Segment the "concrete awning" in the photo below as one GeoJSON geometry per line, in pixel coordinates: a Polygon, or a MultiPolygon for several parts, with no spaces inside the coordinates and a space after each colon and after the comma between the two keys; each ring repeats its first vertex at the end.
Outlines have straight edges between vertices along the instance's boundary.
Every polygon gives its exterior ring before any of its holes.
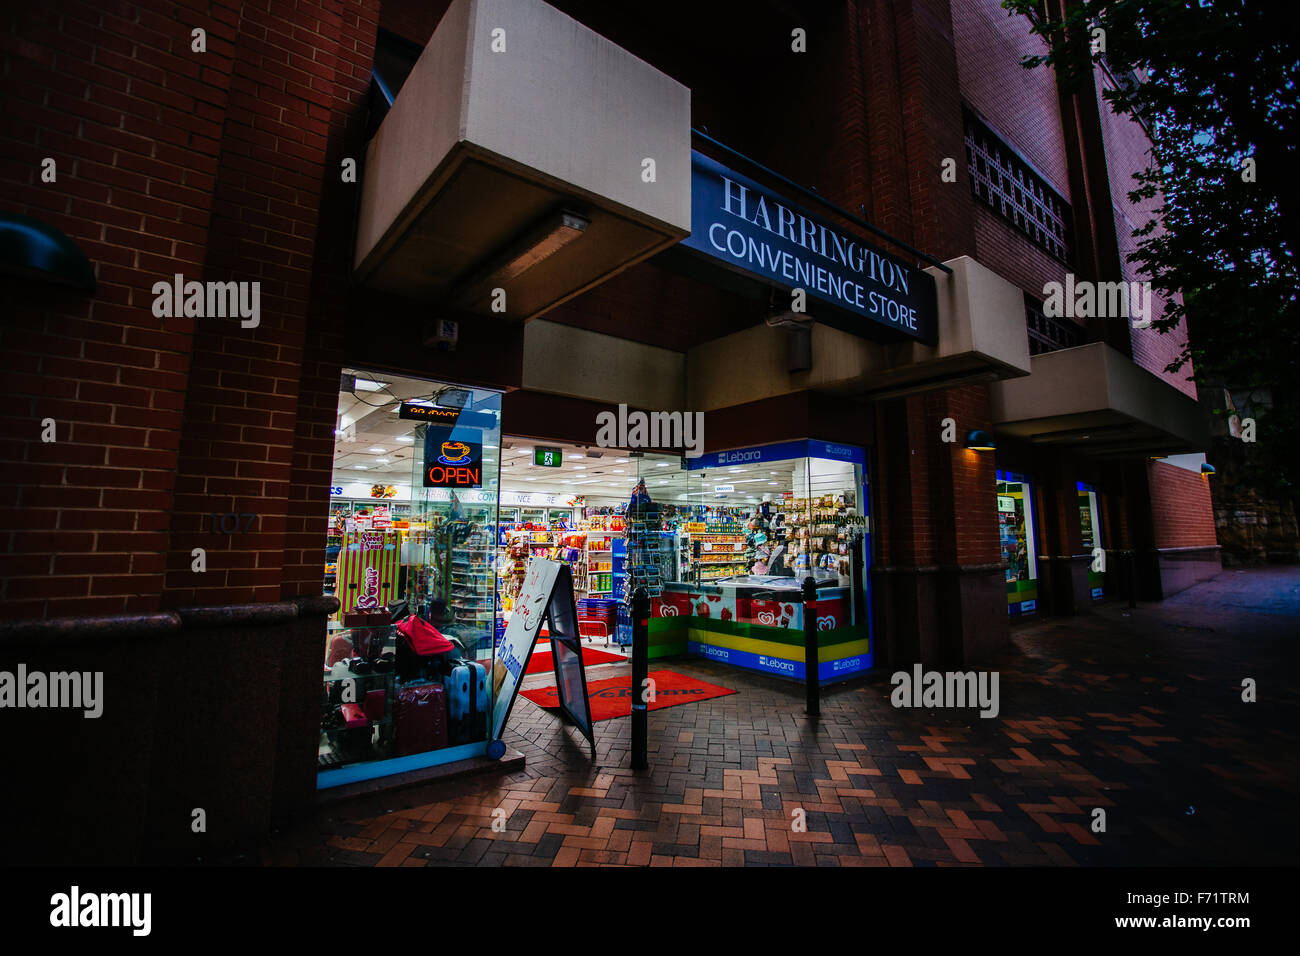
{"type": "Polygon", "coordinates": [[[492,312],[493,288],[504,288],[506,316],[529,319],[685,237],[690,231],[690,90],[540,0],[457,0],[448,9],[368,147],[363,178],[355,264],[356,280],[369,287],[479,313],[492,312]],[[647,160],[653,160],[653,181],[647,182],[647,160]]]}
{"type": "Polygon", "coordinates": [[[1034,356],[1030,376],[995,383],[989,388],[996,432],[1040,444],[1067,446],[1081,454],[1111,457],[1176,454],[1203,451],[1208,445],[1210,430],[1197,402],[1101,342],[1034,356]]]}

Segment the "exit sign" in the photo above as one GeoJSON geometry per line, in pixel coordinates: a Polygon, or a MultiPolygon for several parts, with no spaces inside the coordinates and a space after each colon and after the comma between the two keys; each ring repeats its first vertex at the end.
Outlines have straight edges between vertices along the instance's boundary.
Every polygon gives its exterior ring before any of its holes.
{"type": "Polygon", "coordinates": [[[562,467],[563,455],[562,449],[558,448],[544,447],[535,447],[534,452],[534,465],[544,467],[562,467]]]}

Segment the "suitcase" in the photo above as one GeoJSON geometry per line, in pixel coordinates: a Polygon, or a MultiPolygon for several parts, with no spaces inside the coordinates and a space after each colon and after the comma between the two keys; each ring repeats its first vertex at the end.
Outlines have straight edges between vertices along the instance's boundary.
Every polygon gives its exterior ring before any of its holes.
{"type": "Polygon", "coordinates": [[[446,681],[448,707],[457,743],[469,743],[484,739],[487,735],[487,725],[486,720],[491,701],[487,689],[487,670],[482,663],[460,660],[455,663],[446,681]]]}
{"type": "Polygon", "coordinates": [[[447,695],[444,687],[433,683],[404,686],[399,691],[394,709],[396,737],[393,756],[403,756],[422,753],[446,747],[448,743],[448,724],[447,695]]]}

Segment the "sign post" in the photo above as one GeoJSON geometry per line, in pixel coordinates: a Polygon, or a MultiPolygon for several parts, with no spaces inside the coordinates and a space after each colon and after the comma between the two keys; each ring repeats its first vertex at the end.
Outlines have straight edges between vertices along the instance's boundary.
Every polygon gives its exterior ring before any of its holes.
{"type": "Polygon", "coordinates": [[[819,654],[817,624],[817,602],[815,580],[810,576],[805,578],[802,587],[805,655],[806,713],[814,719],[818,719],[820,714],[819,654]]]}
{"type": "Polygon", "coordinates": [[[518,600],[497,652],[493,670],[494,701],[491,739],[499,741],[518,694],[519,687],[543,624],[547,625],[550,636],[554,669],[562,714],[587,737],[593,761],[595,757],[594,738],[571,573],[568,563],[535,557],[530,559],[518,600]]]}

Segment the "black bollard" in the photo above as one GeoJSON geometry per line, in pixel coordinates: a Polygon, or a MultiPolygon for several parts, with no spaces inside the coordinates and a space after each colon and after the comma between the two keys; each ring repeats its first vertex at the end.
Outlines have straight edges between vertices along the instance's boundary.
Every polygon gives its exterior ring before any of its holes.
{"type": "Polygon", "coordinates": [[[815,720],[820,717],[820,696],[817,624],[817,606],[816,589],[814,579],[810,576],[804,579],[802,590],[804,625],[806,704],[806,713],[815,720]]]}
{"type": "Polygon", "coordinates": [[[646,587],[640,586],[633,591],[631,611],[633,639],[632,644],[631,769],[643,770],[648,768],[647,752],[648,704],[644,698],[648,666],[648,621],[651,603],[646,587]]]}

